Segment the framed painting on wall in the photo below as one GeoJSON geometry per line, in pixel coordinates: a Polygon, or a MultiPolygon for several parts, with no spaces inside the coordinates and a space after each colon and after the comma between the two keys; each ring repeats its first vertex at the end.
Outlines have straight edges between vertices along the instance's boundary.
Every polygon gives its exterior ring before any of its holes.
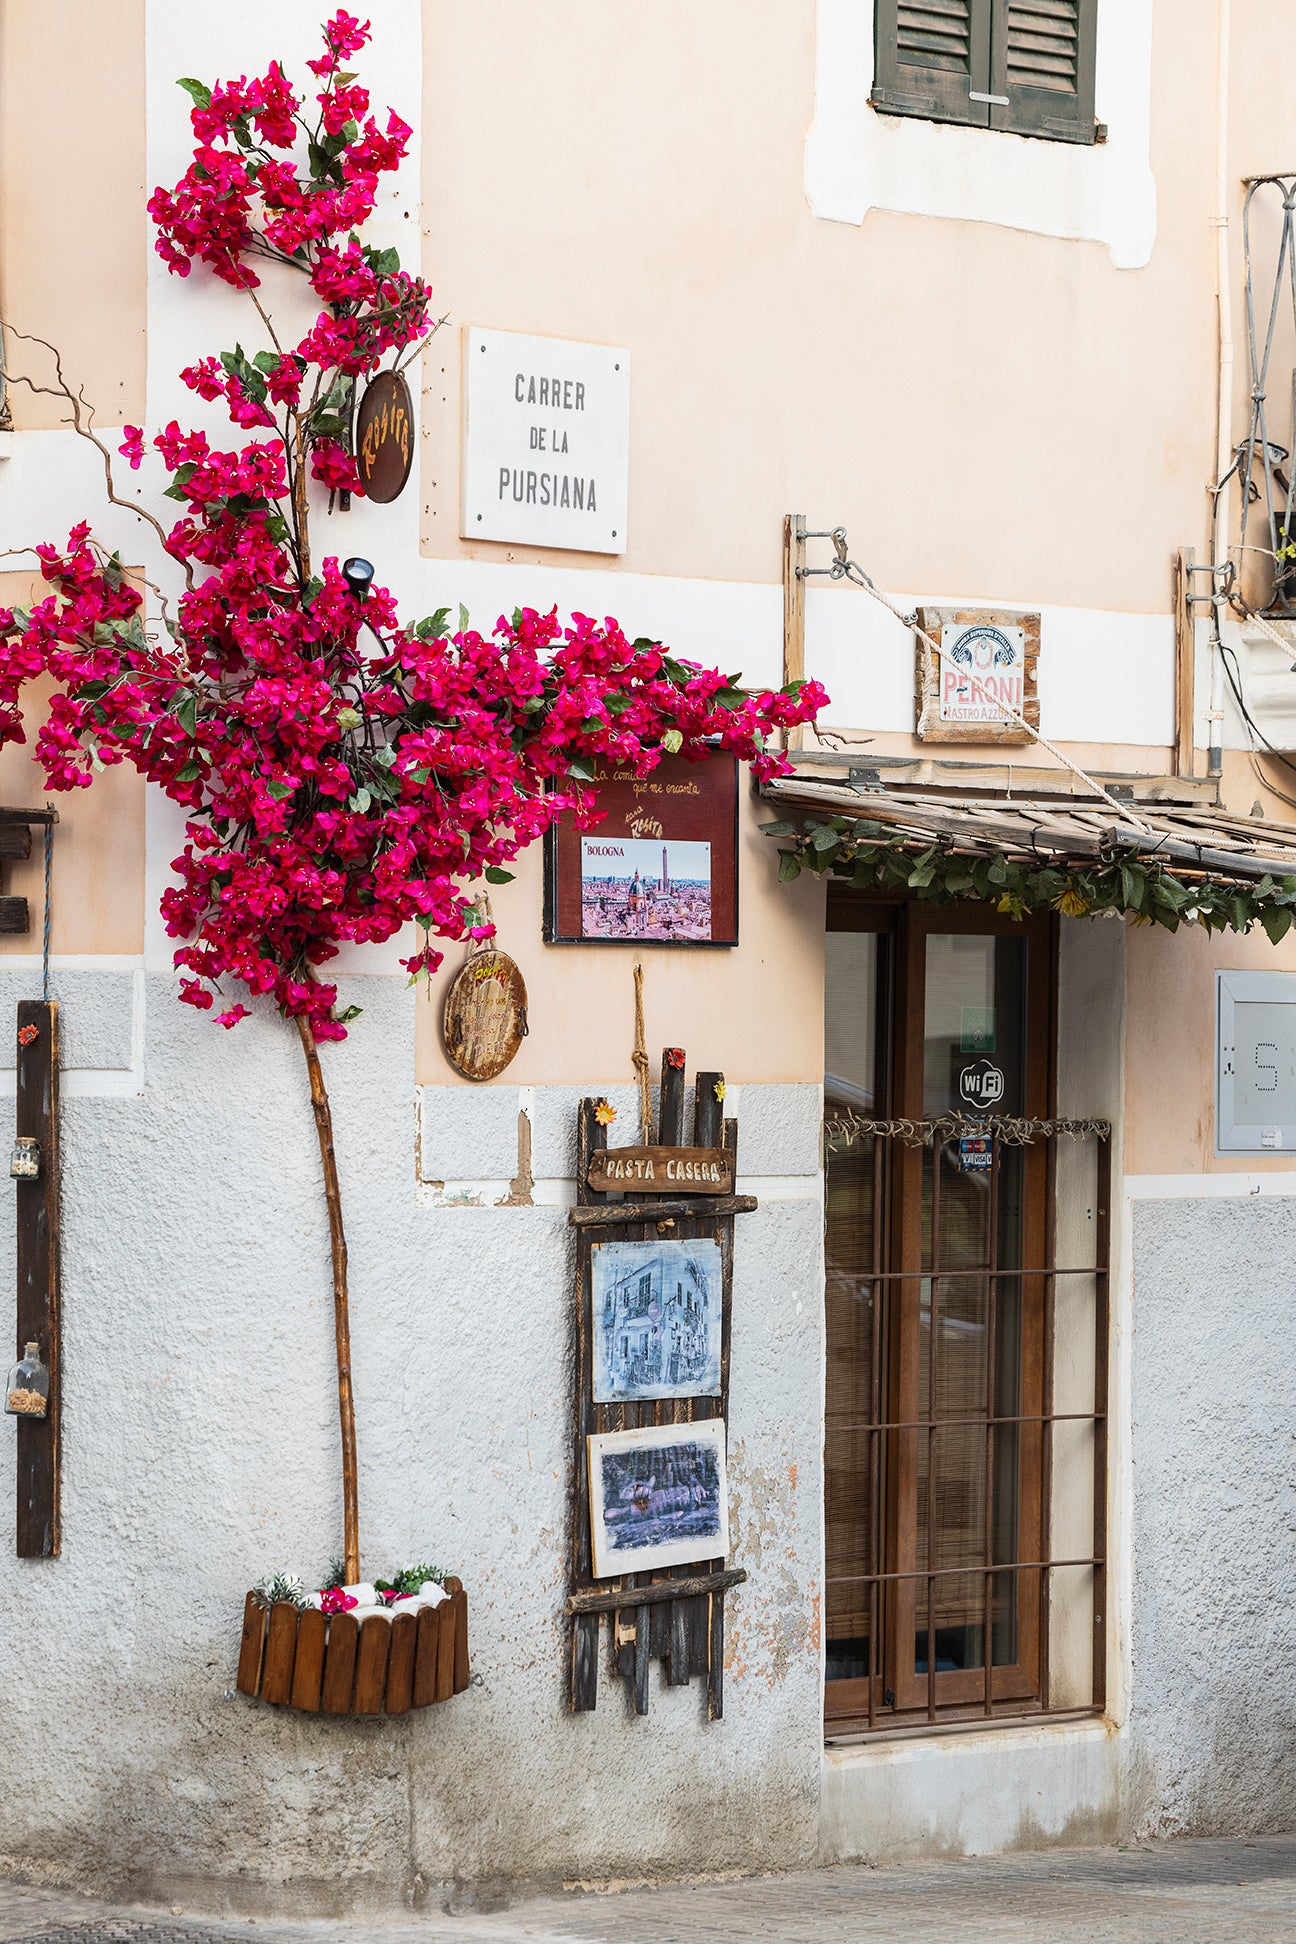
{"type": "Polygon", "coordinates": [[[594,828],[580,831],[568,814],[550,831],[546,844],[545,942],[732,946],[738,943],[737,804],[738,769],[734,758],[715,754],[702,762],[666,756],[648,776],[638,778],[629,767],[599,760],[592,783],[597,792],[600,820],[594,828]]]}
{"type": "Polygon", "coordinates": [[[729,1548],[725,1432],[724,1421],[715,1418],[706,1422],[589,1435],[588,1443],[593,1572],[596,1578],[724,1558],[729,1548]]]}

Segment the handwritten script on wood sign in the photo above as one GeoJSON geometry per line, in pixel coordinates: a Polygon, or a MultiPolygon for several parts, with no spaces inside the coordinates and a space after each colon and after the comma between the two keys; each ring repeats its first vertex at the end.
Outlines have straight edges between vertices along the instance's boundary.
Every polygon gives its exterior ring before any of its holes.
{"type": "Polygon", "coordinates": [[[370,381],[361,400],[356,424],[355,443],[356,465],[365,495],[376,503],[390,503],[405,487],[411,469],[413,446],[413,405],[405,378],[391,371],[381,371],[370,381]]]}
{"type": "Polygon", "coordinates": [[[590,1156],[587,1185],[594,1192],[616,1191],[659,1196],[664,1193],[724,1196],[733,1192],[733,1166],[731,1153],[721,1148],[658,1146],[637,1146],[597,1151],[590,1156]]]}
{"type": "Polygon", "coordinates": [[[504,952],[489,949],[473,953],[455,976],[445,1002],[443,1025],[446,1054],[452,1065],[469,1080],[485,1081],[497,1077],[513,1060],[527,1031],[527,993],[521,970],[504,952]]]}

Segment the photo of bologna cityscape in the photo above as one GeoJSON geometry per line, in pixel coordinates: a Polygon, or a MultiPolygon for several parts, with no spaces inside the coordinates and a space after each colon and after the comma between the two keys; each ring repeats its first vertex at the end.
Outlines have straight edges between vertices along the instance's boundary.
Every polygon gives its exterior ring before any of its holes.
{"type": "Polygon", "coordinates": [[[581,839],[581,933],[586,938],[645,940],[709,940],[712,935],[711,900],[711,844],[707,841],[622,838],[594,834],[581,839]]]}

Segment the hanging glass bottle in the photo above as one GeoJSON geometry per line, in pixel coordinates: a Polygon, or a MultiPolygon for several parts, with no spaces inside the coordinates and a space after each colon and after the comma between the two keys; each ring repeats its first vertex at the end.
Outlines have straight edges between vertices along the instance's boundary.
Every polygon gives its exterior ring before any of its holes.
{"type": "Polygon", "coordinates": [[[48,1409],[50,1378],[49,1370],[41,1360],[37,1342],[27,1342],[23,1358],[11,1370],[7,1386],[5,1408],[6,1413],[21,1417],[44,1418],[48,1409]]]}

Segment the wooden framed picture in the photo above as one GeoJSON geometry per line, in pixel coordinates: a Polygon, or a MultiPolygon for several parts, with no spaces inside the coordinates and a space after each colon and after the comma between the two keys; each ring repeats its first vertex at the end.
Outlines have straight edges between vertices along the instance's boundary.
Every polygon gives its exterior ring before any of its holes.
{"type": "Polygon", "coordinates": [[[646,778],[600,759],[593,782],[602,818],[594,828],[580,831],[568,815],[549,833],[546,845],[546,943],[729,946],[738,944],[737,762],[725,754],[698,762],[666,756],[646,778]]]}
{"type": "Polygon", "coordinates": [[[587,1438],[594,1576],[601,1578],[726,1557],[729,1543],[724,1421],[717,1418],[706,1422],[595,1434],[587,1438]]]}
{"type": "Polygon", "coordinates": [[[720,1246],[713,1237],[684,1240],[596,1241],[591,1250],[593,1386],[594,1402],[623,1403],[702,1396],[720,1397],[723,1270],[720,1246]]]}
{"type": "Polygon", "coordinates": [[[1033,729],[1039,726],[1037,675],[1040,644],[1040,616],[1038,612],[921,606],[916,613],[919,625],[941,648],[935,667],[929,673],[923,640],[915,634],[916,700],[916,734],[919,739],[935,743],[1024,744],[1031,740],[1030,732],[1004,710],[1007,702],[1033,729]]]}

